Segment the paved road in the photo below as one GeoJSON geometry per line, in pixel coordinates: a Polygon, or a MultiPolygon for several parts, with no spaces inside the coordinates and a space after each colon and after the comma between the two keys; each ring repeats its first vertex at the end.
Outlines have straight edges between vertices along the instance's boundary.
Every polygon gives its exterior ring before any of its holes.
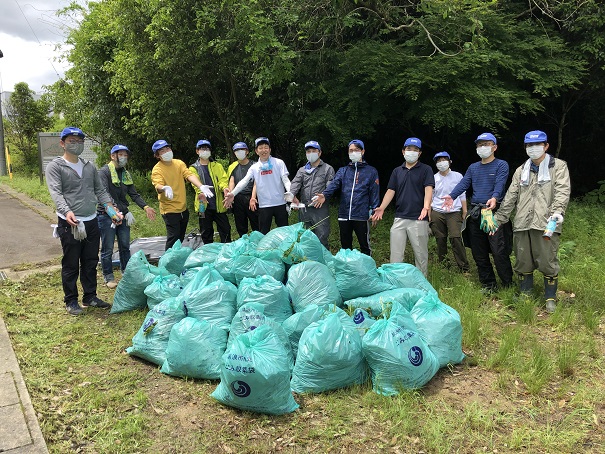
{"type": "MultiPolygon", "coordinates": [[[[18,195],[3,185],[0,189],[0,244],[0,269],[12,267],[19,264],[44,262],[61,256],[62,252],[59,240],[52,237],[51,221],[24,204],[20,199],[28,203],[30,202],[25,197],[15,198],[10,194],[18,195]]],[[[53,211],[47,208],[44,215],[48,216],[53,211]]]]}

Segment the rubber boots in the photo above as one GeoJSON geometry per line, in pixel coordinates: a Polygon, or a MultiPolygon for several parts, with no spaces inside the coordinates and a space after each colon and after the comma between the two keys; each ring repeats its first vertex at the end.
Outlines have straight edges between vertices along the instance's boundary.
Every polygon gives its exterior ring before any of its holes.
{"type": "Polygon", "coordinates": [[[526,295],[528,296],[532,294],[534,284],[533,279],[533,273],[522,273],[518,275],[519,283],[519,287],[521,295],[526,295]]]}
{"type": "Polygon", "coordinates": [[[545,299],[546,301],[546,312],[551,313],[555,312],[556,304],[556,298],[558,282],[558,276],[544,276],[545,299]]]}

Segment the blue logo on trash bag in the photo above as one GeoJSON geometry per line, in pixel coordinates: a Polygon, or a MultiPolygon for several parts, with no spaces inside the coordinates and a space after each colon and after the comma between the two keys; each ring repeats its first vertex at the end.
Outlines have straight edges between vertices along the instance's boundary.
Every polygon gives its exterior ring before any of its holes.
{"type": "Polygon", "coordinates": [[[354,318],[353,320],[355,324],[361,324],[366,319],[361,311],[354,313],[354,318]]]}
{"type": "Polygon", "coordinates": [[[411,364],[415,366],[420,366],[423,360],[423,355],[422,351],[418,346],[414,346],[409,350],[408,354],[408,358],[411,364]]]}
{"type": "Polygon", "coordinates": [[[230,386],[235,396],[244,398],[249,396],[251,392],[251,389],[249,385],[245,382],[238,380],[231,382],[230,386]]]}

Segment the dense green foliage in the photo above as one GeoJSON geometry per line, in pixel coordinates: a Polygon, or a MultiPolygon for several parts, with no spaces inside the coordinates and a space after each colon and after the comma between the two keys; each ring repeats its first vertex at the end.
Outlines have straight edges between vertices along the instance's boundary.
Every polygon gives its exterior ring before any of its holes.
{"type": "Polygon", "coordinates": [[[148,146],[159,137],[171,141],[179,158],[201,137],[212,139],[219,156],[228,158],[231,143],[264,135],[271,137],[273,148],[292,168],[302,156],[301,144],[313,137],[322,143],[325,157],[337,165],[344,152],[343,146],[353,137],[362,137],[375,150],[389,150],[381,174],[400,163],[399,148],[406,135],[419,135],[426,142],[425,151],[466,149],[456,156],[461,164],[473,161],[472,138],[487,128],[499,135],[512,165],[518,165],[524,157],[519,138],[529,129],[544,128],[551,138],[551,150],[571,162],[575,157],[571,149],[590,146],[592,163],[599,167],[596,135],[604,128],[596,121],[603,112],[605,49],[605,16],[601,2],[594,0],[509,0],[505,1],[453,0],[270,0],[107,0],[89,3],[87,10],[73,5],[64,14],[80,13],[82,23],[69,34],[71,70],[53,88],[57,110],[64,112],[68,123],[79,125],[104,144],[127,142],[132,149],[146,151],[137,155],[133,164],[148,169],[153,162],[148,146]],[[566,152],[564,134],[566,124],[572,138],[566,152]]]}

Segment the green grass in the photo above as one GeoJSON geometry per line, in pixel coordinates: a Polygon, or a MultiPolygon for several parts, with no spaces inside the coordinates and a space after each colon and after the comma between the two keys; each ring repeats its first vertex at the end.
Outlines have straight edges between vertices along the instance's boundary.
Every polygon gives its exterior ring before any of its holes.
{"type": "MultiPolygon", "coordinates": [[[[301,408],[293,414],[279,417],[253,414],[223,407],[209,397],[217,382],[178,379],[161,374],[157,367],[124,354],[146,313],[138,311],[114,315],[90,308],[84,317],[68,317],[63,308],[59,272],[32,275],[21,282],[0,282],[0,311],[6,323],[49,449],[52,453],[75,452],[129,453],[134,452],[421,452],[605,452],[602,424],[605,419],[605,340],[603,324],[605,289],[605,254],[603,208],[573,202],[566,214],[560,257],[559,303],[555,314],[547,315],[543,308],[541,276],[536,272],[536,288],[531,298],[518,298],[511,288],[489,296],[482,295],[474,268],[469,277],[437,265],[434,239],[430,240],[429,278],[442,300],[459,311],[463,327],[463,345],[467,358],[462,364],[440,370],[424,389],[389,398],[372,393],[370,384],[317,395],[295,396],[301,408]]],[[[371,233],[374,257],[378,265],[388,261],[392,211],[371,233]]],[[[164,235],[163,221],[149,222],[135,211],[139,223],[132,236],[164,235]]],[[[43,199],[45,191],[37,182],[12,182],[34,198],[43,199]]],[[[331,249],[338,250],[337,216],[332,216],[331,249]]],[[[100,297],[111,299],[110,291],[100,287],[100,297]]],[[[409,246],[405,258],[414,261],[409,246]]]]}

